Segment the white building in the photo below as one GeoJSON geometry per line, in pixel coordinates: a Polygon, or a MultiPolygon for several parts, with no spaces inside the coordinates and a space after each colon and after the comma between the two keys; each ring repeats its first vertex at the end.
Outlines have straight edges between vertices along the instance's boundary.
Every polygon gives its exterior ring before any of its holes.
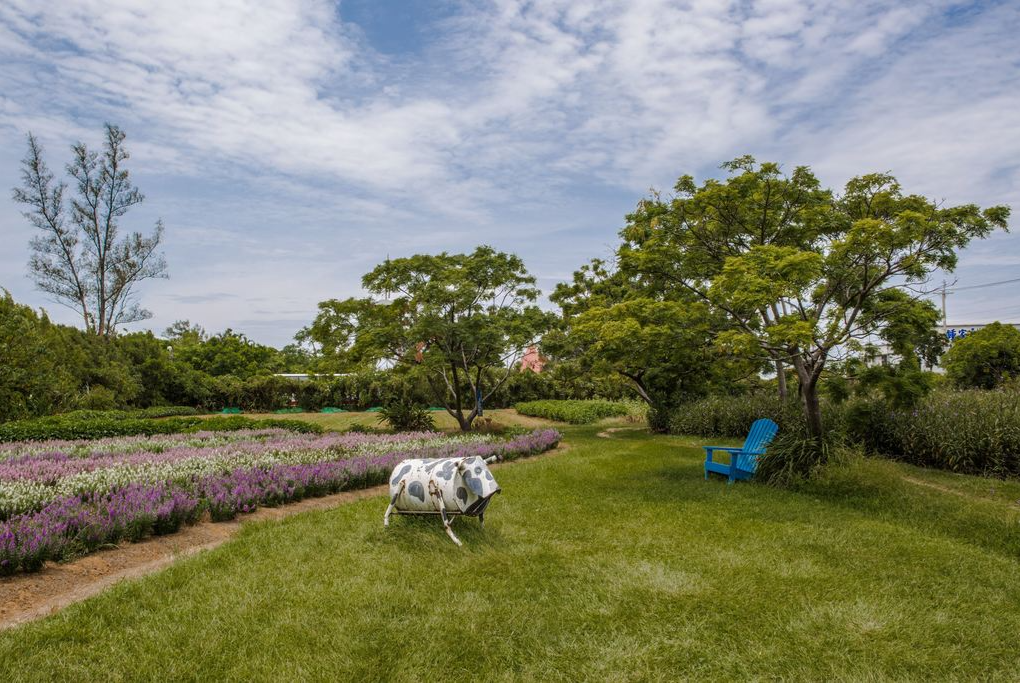
{"type": "MultiPolygon", "coordinates": [[[[937,325],[938,331],[948,339],[950,346],[957,340],[965,337],[969,334],[986,327],[989,323],[973,323],[971,324],[959,324],[937,325]]],[[[896,362],[897,358],[887,343],[880,343],[873,346],[875,354],[867,360],[868,365],[888,364],[896,362]]],[[[1020,323],[1001,323],[1013,326],[1020,331],[1020,323]]],[[[937,365],[928,369],[938,372],[942,372],[941,368],[937,365]]]]}

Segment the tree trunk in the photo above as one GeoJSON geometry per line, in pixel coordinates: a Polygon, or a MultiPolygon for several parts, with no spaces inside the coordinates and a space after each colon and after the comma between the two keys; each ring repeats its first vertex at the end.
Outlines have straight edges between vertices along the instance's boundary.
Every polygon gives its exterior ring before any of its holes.
{"type": "Polygon", "coordinates": [[[794,356],[793,364],[798,376],[798,391],[801,399],[808,435],[820,444],[823,436],[823,428],[817,384],[821,369],[812,367],[805,363],[803,358],[799,356],[794,356]]]}
{"type": "Polygon", "coordinates": [[[823,436],[823,426],[818,393],[817,378],[809,378],[807,382],[802,382],[801,386],[802,390],[802,399],[808,434],[812,438],[820,441],[823,436]]]}
{"type": "Polygon", "coordinates": [[[787,377],[784,365],[782,361],[776,360],[775,365],[777,374],[778,390],[781,401],[785,402],[788,397],[787,377]]]}

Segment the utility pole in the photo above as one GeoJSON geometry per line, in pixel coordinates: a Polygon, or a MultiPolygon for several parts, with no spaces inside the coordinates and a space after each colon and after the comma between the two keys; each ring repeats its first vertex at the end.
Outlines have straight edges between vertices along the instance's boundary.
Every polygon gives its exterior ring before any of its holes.
{"type": "Polygon", "coordinates": [[[947,289],[946,288],[946,281],[944,280],[942,284],[941,294],[942,306],[942,313],[943,325],[947,327],[948,325],[947,321],[946,304],[947,289]]]}

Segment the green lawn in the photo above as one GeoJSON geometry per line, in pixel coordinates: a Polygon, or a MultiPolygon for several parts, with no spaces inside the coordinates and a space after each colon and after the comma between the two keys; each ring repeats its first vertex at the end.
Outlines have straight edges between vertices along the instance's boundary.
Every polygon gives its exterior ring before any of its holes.
{"type": "Polygon", "coordinates": [[[1020,679],[1020,484],[929,472],[884,461],[854,459],[831,469],[824,479],[792,492],[702,478],[699,440],[618,431],[611,440],[594,436],[599,427],[565,428],[567,452],[501,467],[495,473],[505,492],[493,502],[484,532],[473,519],[456,522],[465,547],[456,550],[435,520],[398,518],[388,531],[381,527],[384,497],[247,527],[236,540],[141,580],[127,582],[46,620],[0,634],[0,680],[471,680],[880,679],[1020,679]]]}

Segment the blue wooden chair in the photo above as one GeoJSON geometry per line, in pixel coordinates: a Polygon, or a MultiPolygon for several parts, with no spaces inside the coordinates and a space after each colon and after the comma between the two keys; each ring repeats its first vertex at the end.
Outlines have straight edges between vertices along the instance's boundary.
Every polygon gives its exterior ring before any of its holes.
{"type": "Polygon", "coordinates": [[[710,472],[727,475],[730,484],[739,479],[750,479],[754,474],[757,468],[758,456],[763,455],[767,446],[772,440],[778,431],[777,423],[769,419],[763,418],[754,422],[742,447],[705,446],[706,456],[704,467],[706,481],[710,472]],[[713,461],[713,455],[715,451],[723,451],[729,453],[730,459],[728,464],[713,461]]]}

